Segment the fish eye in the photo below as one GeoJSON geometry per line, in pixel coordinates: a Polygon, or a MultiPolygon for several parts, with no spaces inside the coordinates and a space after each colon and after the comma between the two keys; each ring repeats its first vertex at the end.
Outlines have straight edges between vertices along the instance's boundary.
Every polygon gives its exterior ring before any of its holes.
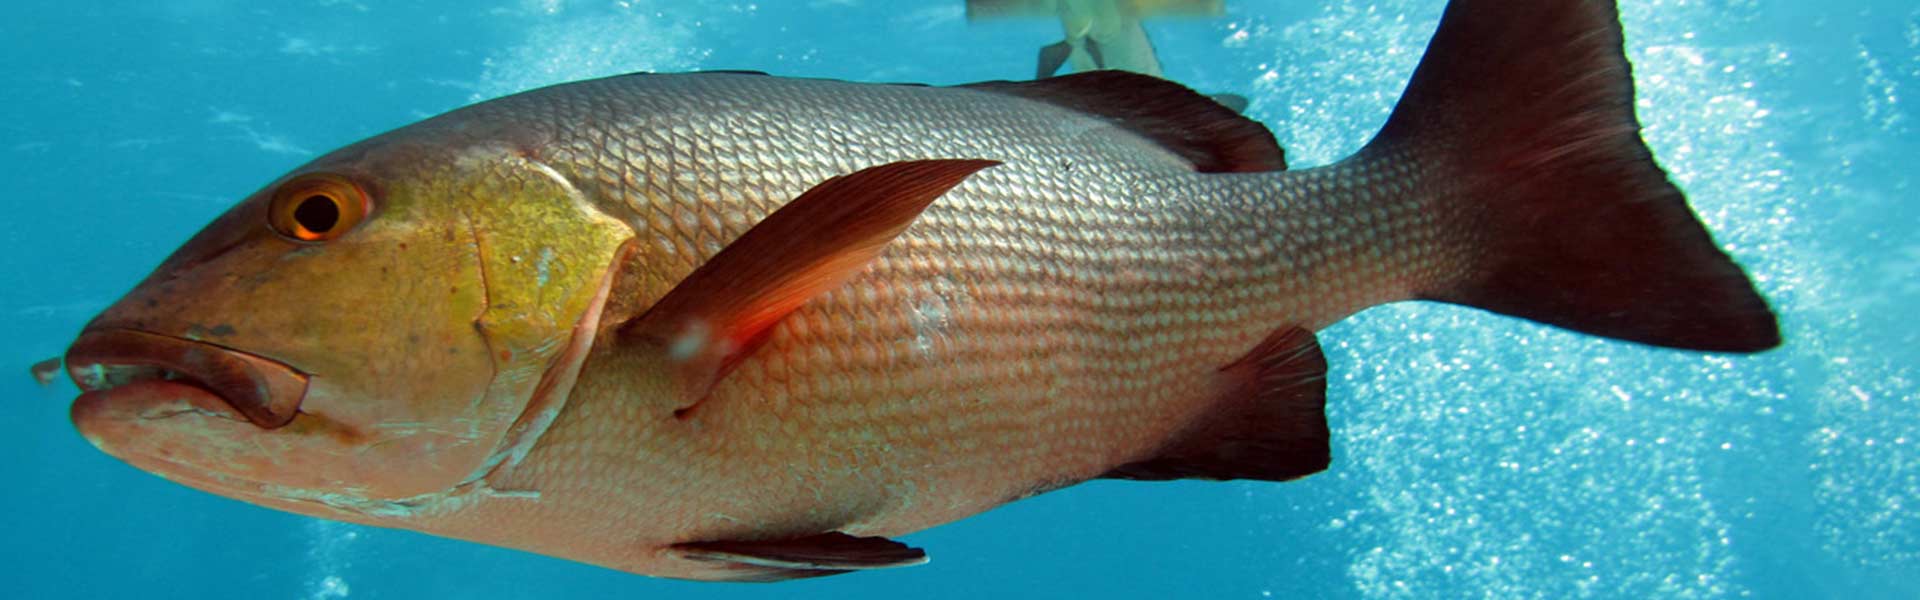
{"type": "Polygon", "coordinates": [[[311,242],[323,242],[337,238],[358,224],[367,213],[368,198],[362,189],[347,178],[332,174],[316,173],[299,176],[284,184],[275,192],[269,211],[269,222],[272,228],[281,235],[300,241],[311,242]]]}

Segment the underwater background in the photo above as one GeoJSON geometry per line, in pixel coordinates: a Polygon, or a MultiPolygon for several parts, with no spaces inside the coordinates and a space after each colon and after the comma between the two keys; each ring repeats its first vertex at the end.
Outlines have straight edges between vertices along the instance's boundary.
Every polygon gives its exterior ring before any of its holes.
{"type": "MultiPolygon", "coordinates": [[[[776,0],[732,2],[538,0],[22,1],[0,21],[0,181],[5,181],[0,260],[1,365],[16,365],[0,382],[0,598],[885,598],[1074,597],[1147,598],[1615,597],[1920,598],[1920,139],[1920,8],[1905,0],[1626,0],[1621,3],[1647,141],[1722,245],[1749,270],[1781,315],[1786,345],[1757,357],[1695,354],[1607,341],[1463,308],[1415,302],[1372,309],[1321,333],[1331,364],[1332,469],[1294,484],[1093,482],[904,538],[933,556],[929,566],[762,586],[661,581],[517,551],[292,516],[194,491],[130,468],[85,444],[66,419],[71,383],[36,388],[25,366],[62,352],[80,327],[220,211],[285,171],[335,147],[471,102],[550,83],[632,71],[755,69],[783,75],[944,84],[1030,77],[1037,48],[1061,37],[1057,21],[965,22],[961,0],[776,0]]],[[[1356,149],[1381,125],[1432,33],[1442,0],[1229,0],[1226,18],[1149,23],[1168,76],[1201,90],[1244,94],[1299,167],[1327,163],[1356,149]]]]}

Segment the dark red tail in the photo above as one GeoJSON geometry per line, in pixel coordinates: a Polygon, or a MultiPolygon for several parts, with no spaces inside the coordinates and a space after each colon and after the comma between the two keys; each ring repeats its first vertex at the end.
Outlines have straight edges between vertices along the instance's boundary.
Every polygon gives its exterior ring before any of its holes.
{"type": "Polygon", "coordinates": [[[1753,352],[1780,344],[1776,318],[1740,268],[1721,252],[1639,138],[1630,68],[1624,55],[1618,15],[1612,0],[1456,0],[1451,3],[1401,102],[1365,154],[1443,162],[1444,188],[1477,207],[1466,224],[1483,243],[1475,269],[1466,279],[1421,292],[1423,298],[1468,305],[1593,334],[1662,346],[1712,351],[1753,352]]]}

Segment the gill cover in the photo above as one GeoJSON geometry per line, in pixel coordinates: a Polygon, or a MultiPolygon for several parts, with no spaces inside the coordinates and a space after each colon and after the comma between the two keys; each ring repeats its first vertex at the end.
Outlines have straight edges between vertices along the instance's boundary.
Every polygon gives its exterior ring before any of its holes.
{"type": "Polygon", "coordinates": [[[492,452],[469,473],[469,482],[502,465],[519,461],[561,410],[595,335],[623,246],[633,233],[626,225],[598,210],[564,175],[547,165],[507,149],[480,151],[493,155],[482,160],[501,166],[478,178],[474,199],[478,209],[472,213],[474,236],[487,287],[487,305],[476,325],[488,344],[495,371],[485,404],[510,410],[485,416],[488,427],[505,426],[492,452]]]}

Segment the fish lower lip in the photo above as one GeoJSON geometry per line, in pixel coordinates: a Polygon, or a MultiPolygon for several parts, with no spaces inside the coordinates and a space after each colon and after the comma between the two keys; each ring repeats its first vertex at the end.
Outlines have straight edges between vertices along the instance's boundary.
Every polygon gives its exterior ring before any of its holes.
{"type": "Polygon", "coordinates": [[[130,329],[86,330],[68,350],[66,361],[69,374],[79,387],[89,393],[103,392],[139,382],[169,381],[206,390],[259,427],[271,429],[285,425],[295,416],[306,391],[308,376],[286,365],[263,357],[209,343],[130,329]]]}
{"type": "Polygon", "coordinates": [[[177,380],[155,379],[141,379],[108,388],[87,391],[75,400],[73,407],[74,421],[86,433],[85,421],[102,414],[116,414],[129,420],[150,421],[169,418],[189,413],[247,423],[252,422],[217,394],[203,387],[177,380]]]}

